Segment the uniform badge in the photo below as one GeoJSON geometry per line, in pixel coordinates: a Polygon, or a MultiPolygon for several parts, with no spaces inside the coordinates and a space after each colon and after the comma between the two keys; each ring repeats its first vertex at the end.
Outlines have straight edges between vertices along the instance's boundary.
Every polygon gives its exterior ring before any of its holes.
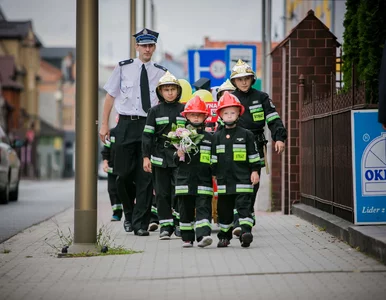
{"type": "Polygon", "coordinates": [[[270,98],[269,103],[270,101],[270,106],[273,108],[275,108],[275,106],[270,98]]]}
{"type": "Polygon", "coordinates": [[[230,135],[228,133],[226,136],[227,139],[230,139],[230,135]]]}

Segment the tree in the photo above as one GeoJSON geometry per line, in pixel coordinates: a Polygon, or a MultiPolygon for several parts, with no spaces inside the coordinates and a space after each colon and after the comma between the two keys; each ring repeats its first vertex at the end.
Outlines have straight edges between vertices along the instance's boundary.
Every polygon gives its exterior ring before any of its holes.
{"type": "Polygon", "coordinates": [[[358,10],[361,0],[346,0],[346,11],[344,20],[343,24],[345,29],[343,35],[343,65],[342,67],[344,76],[343,77],[344,86],[345,90],[351,87],[352,77],[352,68],[359,63],[359,36],[357,24],[358,15],[357,14],[358,10]]]}
{"type": "Polygon", "coordinates": [[[382,0],[348,0],[346,3],[347,10],[345,16],[344,24],[345,30],[343,35],[344,39],[343,48],[344,52],[343,61],[344,83],[347,90],[351,86],[353,77],[352,68],[354,66],[356,74],[354,79],[366,82],[366,89],[367,99],[378,100],[378,77],[380,66],[383,47],[386,37],[386,1],[382,0]]]}
{"type": "Polygon", "coordinates": [[[362,0],[358,12],[358,28],[360,47],[360,52],[358,68],[359,72],[359,79],[366,82],[366,90],[367,96],[372,97],[376,102],[378,99],[378,76],[380,68],[383,47],[386,37],[386,19],[385,14],[386,6],[384,0],[368,0],[364,1],[362,0]]]}

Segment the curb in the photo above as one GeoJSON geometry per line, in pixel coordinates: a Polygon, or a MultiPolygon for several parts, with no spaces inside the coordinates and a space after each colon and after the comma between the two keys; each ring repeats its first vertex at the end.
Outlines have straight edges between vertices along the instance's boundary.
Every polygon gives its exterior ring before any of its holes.
{"type": "Polygon", "coordinates": [[[359,248],[360,251],[372,256],[386,265],[386,226],[368,225],[362,226],[357,226],[341,218],[310,206],[303,204],[296,204],[292,206],[292,213],[297,216],[309,222],[321,227],[325,228],[327,232],[345,242],[354,248],[359,248]]]}

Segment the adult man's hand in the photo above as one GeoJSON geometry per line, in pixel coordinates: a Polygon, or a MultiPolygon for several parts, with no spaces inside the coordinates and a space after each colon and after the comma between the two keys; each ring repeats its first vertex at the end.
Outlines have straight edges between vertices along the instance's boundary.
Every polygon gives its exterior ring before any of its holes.
{"type": "Polygon", "coordinates": [[[382,124],[383,129],[386,130],[386,124],[382,124]]]}
{"type": "Polygon", "coordinates": [[[106,136],[109,141],[110,139],[110,132],[107,124],[102,124],[100,128],[99,133],[100,140],[104,143],[105,143],[106,138],[106,136]]]}

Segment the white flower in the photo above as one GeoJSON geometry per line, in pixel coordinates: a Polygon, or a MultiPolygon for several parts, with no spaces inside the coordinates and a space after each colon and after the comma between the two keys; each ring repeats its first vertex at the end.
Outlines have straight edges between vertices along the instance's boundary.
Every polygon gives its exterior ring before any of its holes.
{"type": "Polygon", "coordinates": [[[176,137],[176,133],[172,131],[168,133],[168,138],[175,138],[176,137]]]}
{"type": "Polygon", "coordinates": [[[184,137],[182,138],[187,137],[191,134],[190,133],[189,131],[184,131],[181,133],[181,137],[184,137]]]}

